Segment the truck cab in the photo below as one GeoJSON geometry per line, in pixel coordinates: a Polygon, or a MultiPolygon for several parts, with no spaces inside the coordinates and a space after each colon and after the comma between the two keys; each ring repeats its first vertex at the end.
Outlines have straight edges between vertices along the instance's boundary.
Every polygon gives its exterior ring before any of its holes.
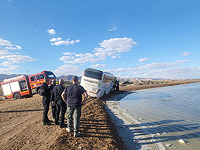
{"type": "Polygon", "coordinates": [[[50,80],[50,81],[54,79],[56,79],[56,78],[53,72],[49,71],[43,71],[40,73],[29,75],[30,88],[31,86],[32,92],[33,94],[38,93],[39,90],[41,86],[44,81],[44,77],[49,78],[50,80]]]}

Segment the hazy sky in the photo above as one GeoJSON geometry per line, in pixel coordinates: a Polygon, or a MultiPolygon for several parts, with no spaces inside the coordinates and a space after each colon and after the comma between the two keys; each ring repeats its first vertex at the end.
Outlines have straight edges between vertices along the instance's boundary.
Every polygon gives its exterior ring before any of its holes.
{"type": "Polygon", "coordinates": [[[200,0],[106,0],[97,1],[91,0],[81,0],[71,1],[61,0],[57,1],[53,0],[0,0],[0,74],[5,74],[20,73],[25,74],[28,70],[30,75],[45,70],[50,70],[54,72],[56,76],[65,75],[82,75],[83,70],[89,67],[98,69],[108,71],[119,77],[184,78],[200,78],[200,0]]]}

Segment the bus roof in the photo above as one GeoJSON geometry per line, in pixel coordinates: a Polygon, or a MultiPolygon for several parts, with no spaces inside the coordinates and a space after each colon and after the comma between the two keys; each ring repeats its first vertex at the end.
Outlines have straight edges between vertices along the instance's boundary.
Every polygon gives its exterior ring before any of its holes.
{"type": "Polygon", "coordinates": [[[97,72],[103,73],[103,71],[95,69],[89,68],[84,69],[87,70],[97,72]]]}

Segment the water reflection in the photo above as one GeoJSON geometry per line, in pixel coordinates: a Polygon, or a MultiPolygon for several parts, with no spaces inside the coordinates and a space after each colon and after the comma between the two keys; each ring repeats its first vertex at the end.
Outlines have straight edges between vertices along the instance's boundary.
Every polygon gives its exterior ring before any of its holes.
{"type": "Polygon", "coordinates": [[[148,90],[144,90],[143,93],[139,92],[134,92],[130,95],[127,95],[124,99],[123,97],[123,101],[131,100],[135,100],[150,99],[163,99],[172,97],[172,95],[168,93],[160,91],[156,91],[152,92],[150,89],[150,91],[148,90]]]}

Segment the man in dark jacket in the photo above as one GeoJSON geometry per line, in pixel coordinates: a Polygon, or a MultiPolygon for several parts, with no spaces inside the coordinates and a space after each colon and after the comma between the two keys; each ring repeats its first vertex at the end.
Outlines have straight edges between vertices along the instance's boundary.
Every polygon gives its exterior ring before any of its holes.
{"type": "Polygon", "coordinates": [[[74,137],[80,136],[79,128],[81,112],[81,106],[84,105],[87,99],[88,95],[85,89],[80,85],[78,85],[78,78],[77,76],[73,76],[72,80],[73,84],[65,88],[64,92],[62,93],[62,97],[64,101],[67,101],[67,124],[68,128],[66,130],[69,132],[71,132],[72,128],[72,117],[74,113],[74,137]],[[82,94],[84,94],[84,99],[82,102],[82,94]]]}
{"type": "MultiPolygon", "coordinates": [[[[52,104],[52,100],[51,102],[52,114],[53,119],[57,118],[56,117],[56,104],[54,105],[52,104]]],[[[49,86],[51,94],[53,93],[53,89],[56,85],[56,80],[54,79],[51,80],[51,85],[49,86]]]]}
{"type": "Polygon", "coordinates": [[[51,93],[49,87],[48,88],[49,78],[44,77],[46,78],[44,78],[44,82],[41,86],[41,88],[42,102],[44,107],[43,114],[43,125],[49,125],[51,121],[48,119],[48,115],[50,100],[51,93]]]}
{"type": "Polygon", "coordinates": [[[64,101],[63,100],[61,96],[61,95],[64,90],[64,81],[65,80],[61,79],[59,80],[59,84],[53,88],[53,91],[51,96],[52,104],[56,105],[54,104],[56,103],[57,108],[55,120],[55,124],[58,125],[59,115],[60,111],[61,111],[60,124],[61,129],[63,127],[65,127],[64,122],[64,118],[66,111],[67,105],[66,107],[66,102],[64,101]]]}

